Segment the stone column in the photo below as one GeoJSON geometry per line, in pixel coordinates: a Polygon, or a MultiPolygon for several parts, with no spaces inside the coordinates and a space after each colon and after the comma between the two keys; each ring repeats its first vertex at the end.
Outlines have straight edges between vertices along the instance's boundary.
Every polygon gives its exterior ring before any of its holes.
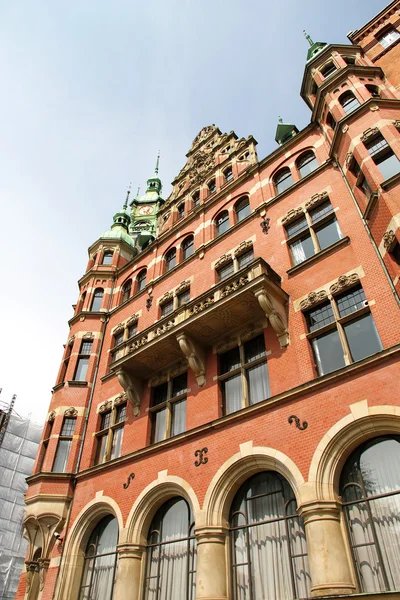
{"type": "Polygon", "coordinates": [[[306,503],[299,507],[299,512],[304,520],[306,533],[308,552],[312,583],[311,595],[315,597],[329,595],[354,594],[355,588],[340,524],[340,505],[332,501],[315,501],[306,503]]]}
{"type": "Polygon", "coordinates": [[[195,532],[197,543],[197,559],[196,582],[196,600],[227,600],[227,577],[226,554],[225,546],[228,530],[222,527],[199,527],[195,532]]]}
{"type": "Polygon", "coordinates": [[[115,586],[113,597],[114,600],[139,600],[141,597],[141,565],[144,548],[138,545],[125,543],[127,544],[118,544],[117,550],[119,555],[119,561],[115,586]]]}

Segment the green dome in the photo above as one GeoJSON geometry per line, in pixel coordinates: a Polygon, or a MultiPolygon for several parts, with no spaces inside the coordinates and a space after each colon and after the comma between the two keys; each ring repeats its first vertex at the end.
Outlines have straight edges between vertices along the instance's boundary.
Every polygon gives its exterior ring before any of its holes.
{"type": "Polygon", "coordinates": [[[106,231],[101,237],[101,239],[111,239],[119,241],[123,241],[130,245],[131,247],[135,248],[135,242],[129,234],[121,228],[115,227],[111,229],[106,231]]]}

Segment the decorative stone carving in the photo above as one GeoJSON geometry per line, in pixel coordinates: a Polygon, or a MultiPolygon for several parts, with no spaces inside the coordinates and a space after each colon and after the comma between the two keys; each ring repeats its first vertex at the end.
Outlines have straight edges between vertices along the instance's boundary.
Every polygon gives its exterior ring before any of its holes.
{"type": "Polygon", "coordinates": [[[110,400],[103,402],[99,407],[99,413],[102,414],[111,410],[113,405],[112,401],[110,400]]]}
{"type": "Polygon", "coordinates": [[[350,165],[353,158],[353,154],[352,152],[348,152],[346,155],[345,162],[346,167],[349,168],[350,165]]]}
{"type": "Polygon", "coordinates": [[[39,569],[39,589],[41,592],[44,588],[45,581],[47,573],[48,568],[50,563],[49,559],[40,558],[38,561],[39,569]]]}
{"type": "Polygon", "coordinates": [[[342,133],[346,133],[348,131],[349,127],[348,125],[343,125],[341,129],[342,131],[342,133]]]}
{"type": "Polygon", "coordinates": [[[123,332],[124,330],[124,325],[123,323],[119,323],[115,328],[113,331],[113,335],[118,335],[118,334],[123,332]]]}
{"type": "Polygon", "coordinates": [[[384,248],[388,251],[386,252],[391,252],[393,249],[397,241],[396,237],[393,230],[390,230],[383,235],[384,248]]]}
{"type": "Polygon", "coordinates": [[[184,333],[180,333],[176,336],[181,350],[185,356],[191,369],[196,377],[199,387],[203,387],[206,383],[205,370],[205,359],[204,354],[200,347],[196,344],[184,333]]]}
{"type": "Polygon", "coordinates": [[[159,303],[160,305],[164,304],[173,299],[173,293],[171,292],[167,292],[160,298],[159,303]]]}
{"type": "Polygon", "coordinates": [[[328,194],[326,191],[319,194],[314,194],[310,199],[310,200],[306,202],[305,206],[306,210],[311,210],[309,209],[313,208],[325,200],[328,199],[328,194]]]}
{"type": "Polygon", "coordinates": [[[292,221],[304,215],[304,211],[302,207],[298,207],[300,208],[292,209],[283,217],[282,222],[283,225],[286,225],[292,221]]]}
{"type": "Polygon", "coordinates": [[[369,139],[373,137],[379,133],[379,129],[376,127],[374,128],[369,128],[362,133],[364,134],[360,137],[360,141],[364,143],[369,139]]]}
{"type": "Polygon", "coordinates": [[[255,295],[258,300],[261,307],[278,337],[281,348],[288,346],[289,342],[289,333],[287,327],[287,317],[281,313],[273,297],[269,294],[265,288],[263,288],[255,292],[255,295]]]}
{"type": "Polygon", "coordinates": [[[370,111],[377,111],[379,110],[379,106],[375,104],[371,104],[373,105],[370,105],[370,111]]]}
{"type": "Polygon", "coordinates": [[[95,337],[93,332],[86,332],[82,337],[82,339],[89,340],[93,340],[94,338],[95,337]]]}
{"type": "Polygon", "coordinates": [[[64,415],[67,417],[76,417],[78,414],[78,412],[76,408],[72,406],[70,407],[64,411],[64,415]]]}
{"type": "Polygon", "coordinates": [[[56,415],[55,411],[51,411],[48,416],[47,421],[50,423],[54,422],[56,415]]]}
{"type": "Polygon", "coordinates": [[[207,308],[215,302],[214,295],[210,296],[209,296],[204,300],[203,300],[189,308],[188,313],[189,317],[200,312],[207,308]]]}
{"type": "Polygon", "coordinates": [[[208,452],[208,448],[204,446],[204,448],[196,450],[194,454],[196,458],[197,457],[200,457],[194,463],[195,466],[198,467],[202,464],[207,464],[208,460],[208,458],[204,455],[208,452]]]}
{"type": "Polygon", "coordinates": [[[75,338],[75,335],[73,335],[68,339],[67,346],[72,346],[74,342],[75,338]]]}
{"type": "Polygon", "coordinates": [[[231,261],[232,261],[232,255],[229,253],[222,255],[216,262],[214,266],[216,267],[214,268],[218,268],[231,261]]]}
{"type": "Polygon", "coordinates": [[[190,166],[189,175],[192,184],[202,184],[208,176],[212,170],[215,164],[214,155],[207,153],[203,150],[199,150],[193,158],[190,166]]]}
{"type": "Polygon", "coordinates": [[[357,273],[355,273],[348,276],[343,275],[338,278],[337,282],[330,286],[330,290],[331,294],[337,293],[353,285],[359,281],[359,277],[357,273]]]}
{"type": "Polygon", "coordinates": [[[394,127],[399,131],[400,131],[400,120],[394,120],[393,123],[394,127]]]}
{"type": "Polygon", "coordinates": [[[139,314],[134,314],[127,320],[126,324],[128,327],[138,322],[139,318],[139,314]]]}
{"type": "Polygon", "coordinates": [[[264,216],[264,217],[260,223],[260,228],[261,226],[262,232],[266,235],[267,235],[270,228],[270,218],[268,218],[264,216]]]}
{"type": "Polygon", "coordinates": [[[182,281],[176,289],[175,292],[176,294],[180,294],[181,292],[185,291],[190,288],[190,280],[185,280],[187,281],[182,281]]]}
{"type": "Polygon", "coordinates": [[[116,373],[120,384],[123,388],[126,394],[126,396],[133,408],[134,417],[140,415],[140,404],[143,386],[142,381],[137,378],[133,376],[124,369],[119,369],[116,373]]]}
{"type": "Polygon", "coordinates": [[[192,143],[192,149],[200,142],[207,138],[210,133],[217,130],[216,126],[214,124],[212,125],[203,127],[199,133],[194,139],[192,143]]]}
{"type": "Polygon", "coordinates": [[[250,241],[244,241],[240,243],[240,244],[234,251],[234,256],[237,257],[240,255],[253,248],[253,243],[250,241]]]}
{"type": "Polygon", "coordinates": [[[306,298],[300,302],[300,306],[301,310],[304,310],[309,308],[313,306],[318,303],[327,299],[327,295],[326,291],[322,290],[318,292],[312,292],[308,294],[307,298],[306,298]]]}
{"type": "Polygon", "coordinates": [[[223,287],[221,291],[221,298],[225,297],[234,292],[248,283],[249,281],[248,277],[246,276],[247,277],[242,277],[238,279],[223,287]]]}
{"type": "Polygon", "coordinates": [[[123,392],[116,396],[116,397],[114,400],[114,406],[118,406],[118,405],[122,404],[127,401],[127,397],[125,392],[123,392]]]}
{"type": "Polygon", "coordinates": [[[165,323],[161,326],[157,327],[154,331],[154,336],[157,337],[168,331],[173,328],[175,324],[174,319],[172,319],[165,323]]]}
{"type": "Polygon", "coordinates": [[[147,344],[148,340],[148,338],[147,334],[143,336],[131,343],[129,347],[129,351],[132,351],[137,349],[147,344]]]}

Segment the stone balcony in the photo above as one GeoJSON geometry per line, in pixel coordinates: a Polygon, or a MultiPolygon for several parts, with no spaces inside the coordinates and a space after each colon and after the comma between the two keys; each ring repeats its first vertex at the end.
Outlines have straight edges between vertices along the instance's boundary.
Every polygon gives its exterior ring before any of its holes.
{"type": "Polygon", "coordinates": [[[289,339],[287,326],[288,296],[281,288],[279,275],[261,258],[257,258],[229,277],[218,283],[209,290],[172,312],[115,349],[110,367],[117,375],[120,383],[124,389],[128,399],[133,405],[135,414],[139,414],[140,400],[144,380],[148,379],[177,362],[185,359],[195,375],[199,386],[203,386],[206,381],[205,350],[233,331],[246,328],[266,318],[275,332],[282,348],[288,345],[289,339]]]}

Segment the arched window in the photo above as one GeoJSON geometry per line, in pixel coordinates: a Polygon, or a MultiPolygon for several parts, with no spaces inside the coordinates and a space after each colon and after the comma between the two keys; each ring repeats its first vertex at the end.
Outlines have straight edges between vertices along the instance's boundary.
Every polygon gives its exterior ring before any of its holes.
{"type": "Polygon", "coordinates": [[[137,284],[137,290],[138,292],[144,289],[146,284],[147,269],[142,269],[138,274],[136,278],[137,284]]]}
{"type": "Polygon", "coordinates": [[[256,474],[243,484],[236,495],[232,504],[230,516],[230,537],[232,564],[233,597],[238,599],[255,600],[265,598],[288,599],[310,597],[310,577],[308,563],[306,540],[303,519],[298,515],[295,496],[288,482],[276,472],[269,471],[256,474]]]}
{"type": "Polygon", "coordinates": [[[91,307],[91,311],[99,311],[102,305],[102,303],[104,291],[102,288],[99,288],[95,289],[92,301],[91,307]]]}
{"type": "Polygon", "coordinates": [[[274,179],[274,183],[278,194],[289,188],[294,182],[291,173],[290,169],[287,167],[282,169],[275,175],[274,179]]]}
{"type": "Polygon", "coordinates": [[[226,168],[223,173],[224,174],[225,182],[227,183],[233,180],[233,173],[232,166],[230,166],[226,168]]]}
{"type": "Polygon", "coordinates": [[[132,280],[130,279],[124,283],[122,293],[122,302],[124,302],[128,300],[131,294],[132,284],[132,280]]]}
{"type": "Polygon", "coordinates": [[[194,192],[192,196],[193,203],[193,207],[195,207],[199,205],[200,201],[200,193],[198,190],[194,192]]]}
{"type": "Polygon", "coordinates": [[[216,183],[215,179],[212,179],[208,184],[208,190],[210,196],[216,192],[216,183]]]}
{"type": "Polygon", "coordinates": [[[113,252],[111,251],[105,251],[103,255],[102,265],[108,265],[112,264],[113,254],[113,252]]]}
{"type": "Polygon", "coordinates": [[[236,221],[239,222],[249,215],[251,211],[249,201],[247,197],[242,197],[236,202],[235,207],[236,221]]]}
{"type": "Polygon", "coordinates": [[[85,552],[83,573],[81,583],[79,600],[112,600],[117,558],[118,526],[116,518],[110,515],[104,518],[97,524],[90,537],[85,552]]]}
{"type": "Polygon", "coordinates": [[[185,210],[185,206],[184,203],[182,203],[178,206],[177,210],[178,214],[178,219],[180,219],[184,217],[185,210]]]}
{"type": "Polygon", "coordinates": [[[230,224],[229,223],[229,214],[227,210],[223,211],[217,216],[215,220],[216,232],[216,236],[220,235],[229,229],[230,224]]]}
{"type": "Polygon", "coordinates": [[[330,112],[328,112],[326,119],[326,121],[327,125],[333,129],[333,131],[336,127],[336,121],[330,112]]]}
{"type": "Polygon", "coordinates": [[[308,151],[304,153],[297,159],[296,164],[300,174],[300,177],[303,178],[314,170],[319,166],[317,160],[313,151],[308,151]]]}
{"type": "Polygon", "coordinates": [[[192,235],[185,238],[182,244],[182,258],[185,259],[193,255],[194,249],[194,239],[193,235],[192,235]]]}
{"type": "Polygon", "coordinates": [[[380,94],[379,87],[375,85],[370,84],[366,84],[368,85],[365,85],[366,89],[369,91],[373,98],[374,97],[380,97],[380,94]]]}
{"type": "Polygon", "coordinates": [[[167,272],[173,268],[176,264],[176,248],[172,248],[166,253],[165,258],[166,272],[167,272]]]}
{"type": "Polygon", "coordinates": [[[344,110],[345,114],[349,114],[359,107],[360,105],[359,101],[357,99],[351,91],[348,91],[344,93],[339,97],[339,101],[344,110]]]}
{"type": "Polygon", "coordinates": [[[192,513],[186,501],[181,498],[173,498],[164,504],[157,512],[150,526],[147,543],[147,552],[144,600],[155,600],[176,599],[195,600],[196,539],[194,537],[194,526],[192,513]]]}
{"type": "Polygon", "coordinates": [[[340,494],[343,500],[344,510],[361,592],[374,592],[400,589],[400,572],[399,568],[400,552],[400,436],[375,438],[367,442],[355,450],[346,462],[341,475],[340,494]]]}
{"type": "Polygon", "coordinates": [[[324,79],[328,78],[330,76],[334,73],[335,73],[337,69],[334,63],[332,62],[330,62],[322,68],[320,72],[324,77],[324,79]]]}

